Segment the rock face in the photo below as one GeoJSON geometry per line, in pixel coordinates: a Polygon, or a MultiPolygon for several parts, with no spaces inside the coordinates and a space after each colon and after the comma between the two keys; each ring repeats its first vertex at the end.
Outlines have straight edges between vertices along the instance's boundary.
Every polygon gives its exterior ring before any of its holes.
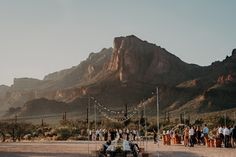
{"type": "Polygon", "coordinates": [[[4,85],[0,85],[0,99],[5,96],[5,95],[10,88],[10,87],[4,85]]]}
{"type": "Polygon", "coordinates": [[[234,81],[236,79],[230,74],[229,74],[225,76],[221,76],[217,79],[217,83],[220,84],[224,84],[229,83],[234,81]]]}
{"type": "Polygon", "coordinates": [[[132,35],[125,37],[118,37],[114,39],[114,48],[112,57],[107,70],[114,71],[118,71],[120,81],[125,82],[136,79],[140,80],[153,81],[157,81],[154,79],[159,79],[158,83],[164,83],[163,76],[175,77],[175,80],[169,81],[165,83],[174,84],[180,81],[187,79],[188,77],[186,72],[190,69],[197,67],[195,66],[186,64],[177,57],[171,54],[164,49],[153,44],[143,41],[132,35]],[[181,69],[182,77],[180,76],[176,77],[181,69]]]}
{"type": "Polygon", "coordinates": [[[236,56],[236,49],[233,49],[232,54],[232,56],[236,56]]]}
{"type": "MultiPolygon", "coordinates": [[[[226,60],[214,62],[212,65],[205,67],[185,63],[177,57],[160,47],[142,40],[133,35],[125,37],[118,37],[114,39],[114,48],[104,49],[97,53],[91,53],[86,60],[74,67],[47,75],[43,80],[29,79],[25,78],[21,79],[15,79],[13,86],[6,90],[5,95],[0,101],[1,107],[22,107],[22,109],[13,110],[19,112],[18,114],[27,115],[32,113],[37,114],[40,109],[40,114],[47,113],[70,111],[84,112],[88,103],[88,97],[93,97],[101,103],[107,105],[106,107],[116,109],[122,109],[126,103],[131,107],[136,106],[141,100],[152,97],[157,85],[159,88],[159,93],[161,108],[162,111],[168,110],[177,111],[188,110],[193,113],[202,112],[209,112],[215,110],[219,110],[236,107],[236,85],[235,81],[236,75],[236,50],[232,50],[232,56],[226,57],[226,60]]],[[[152,113],[154,105],[150,107],[150,114],[152,113]]]]}
{"type": "Polygon", "coordinates": [[[63,79],[64,77],[73,71],[76,67],[71,67],[73,68],[63,70],[49,74],[44,77],[44,80],[55,81],[63,79]]]}
{"type": "Polygon", "coordinates": [[[38,88],[41,84],[42,82],[41,80],[30,78],[16,78],[15,77],[13,86],[14,90],[30,90],[38,88]]]}
{"type": "Polygon", "coordinates": [[[63,113],[60,111],[66,111],[67,109],[66,104],[62,102],[58,102],[53,100],[48,100],[44,98],[39,98],[41,99],[37,99],[30,101],[28,101],[22,108],[21,115],[28,115],[26,114],[31,113],[33,115],[38,115],[54,113],[63,113]]]}
{"type": "MultiPolygon", "coordinates": [[[[6,108],[23,106],[26,102],[35,99],[42,98],[46,98],[52,100],[57,100],[66,102],[71,101],[83,93],[86,88],[80,88],[80,84],[82,86],[90,82],[95,81],[102,76],[102,71],[106,68],[107,64],[110,59],[112,52],[112,48],[107,49],[105,48],[100,51],[101,52],[95,53],[91,53],[87,59],[87,60],[83,61],[78,65],[71,68],[49,74],[45,76],[44,80],[40,80],[31,78],[15,78],[14,83],[9,89],[2,94],[2,99],[0,96],[0,110],[6,110],[6,108]]],[[[0,95],[2,92],[0,89],[0,95]]]]}
{"type": "MultiPolygon", "coordinates": [[[[63,79],[59,79],[51,84],[50,88],[58,89],[67,88],[68,88],[85,84],[87,84],[92,81],[96,81],[100,76],[103,71],[105,66],[107,66],[107,62],[110,58],[112,53],[112,48],[107,49],[105,48],[100,51],[101,52],[95,53],[91,53],[88,58],[84,61],[83,61],[77,66],[67,70],[67,71],[62,72],[67,74],[62,77],[59,77],[63,79]]],[[[53,75],[55,76],[55,74],[52,74],[51,73],[51,79],[53,75]]],[[[47,79],[50,78],[50,77],[45,78],[47,79]]],[[[61,74],[61,72],[58,73],[61,74]]]]}

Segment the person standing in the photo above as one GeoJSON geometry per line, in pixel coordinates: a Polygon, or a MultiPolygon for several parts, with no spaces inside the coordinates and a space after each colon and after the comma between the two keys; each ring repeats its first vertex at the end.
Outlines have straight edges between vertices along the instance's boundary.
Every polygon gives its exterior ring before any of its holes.
{"type": "Polygon", "coordinates": [[[234,128],[232,124],[229,129],[230,131],[229,139],[230,147],[233,147],[234,143],[233,145],[233,141],[232,132],[234,128]]]}
{"type": "Polygon", "coordinates": [[[98,128],[95,132],[95,137],[96,135],[95,140],[96,141],[100,140],[99,139],[99,132],[100,132],[98,128]]]}
{"type": "Polygon", "coordinates": [[[205,145],[207,141],[205,140],[208,139],[209,130],[207,126],[207,125],[206,123],[203,129],[204,141],[204,145],[205,145]]]}
{"type": "Polygon", "coordinates": [[[89,129],[89,140],[92,141],[92,130],[89,129]]]}
{"type": "Polygon", "coordinates": [[[189,127],[186,127],[184,131],[184,145],[185,147],[188,146],[189,142],[189,127]]]}
{"type": "Polygon", "coordinates": [[[118,130],[119,134],[119,137],[122,138],[123,138],[122,134],[123,136],[123,132],[122,129],[120,129],[118,130]]]}
{"type": "Polygon", "coordinates": [[[195,135],[194,128],[192,125],[189,131],[190,143],[190,147],[194,147],[194,144],[195,137],[194,133],[195,135]]]}
{"type": "Polygon", "coordinates": [[[104,131],[104,141],[107,141],[108,139],[108,130],[106,128],[104,131]]]}
{"type": "Polygon", "coordinates": [[[236,141],[236,125],[235,125],[232,131],[232,147],[235,147],[236,141]]]}
{"type": "Polygon", "coordinates": [[[130,132],[128,128],[126,130],[126,140],[129,141],[130,140],[129,135],[130,137],[130,132]]]}
{"type": "Polygon", "coordinates": [[[230,141],[229,143],[230,139],[230,131],[228,127],[226,125],[223,131],[224,139],[224,147],[226,148],[230,147],[230,141]]]}
{"type": "Polygon", "coordinates": [[[116,136],[116,132],[115,129],[112,129],[110,133],[111,135],[111,141],[115,140],[116,136]]]}
{"type": "Polygon", "coordinates": [[[157,131],[156,133],[155,129],[153,129],[153,132],[154,144],[158,143],[157,142],[157,131]]]}
{"type": "Polygon", "coordinates": [[[132,131],[133,139],[133,141],[135,141],[137,132],[135,129],[132,131]]]}
{"type": "Polygon", "coordinates": [[[200,145],[201,143],[202,142],[201,137],[202,132],[201,131],[200,126],[198,126],[196,132],[197,144],[200,145]]]}
{"type": "Polygon", "coordinates": [[[219,138],[220,138],[222,142],[224,138],[223,131],[223,127],[221,126],[219,126],[218,131],[219,138]]]}

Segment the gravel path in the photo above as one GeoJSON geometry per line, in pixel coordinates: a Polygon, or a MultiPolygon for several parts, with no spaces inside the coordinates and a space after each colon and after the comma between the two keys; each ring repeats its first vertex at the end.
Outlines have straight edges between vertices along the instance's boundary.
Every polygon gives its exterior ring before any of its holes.
{"type": "MultiPolygon", "coordinates": [[[[6,143],[0,143],[0,157],[86,157],[88,153],[88,147],[90,151],[97,149],[101,146],[103,142],[97,142],[97,144],[92,143],[88,144],[88,142],[84,141],[78,141],[74,142],[36,142],[6,143]]],[[[146,147],[148,152],[149,152],[151,157],[236,157],[236,148],[206,148],[205,146],[185,147],[183,145],[179,145],[163,146],[162,144],[158,145],[151,142],[150,141],[147,145],[143,144],[144,145],[138,144],[142,147],[146,147]]]]}

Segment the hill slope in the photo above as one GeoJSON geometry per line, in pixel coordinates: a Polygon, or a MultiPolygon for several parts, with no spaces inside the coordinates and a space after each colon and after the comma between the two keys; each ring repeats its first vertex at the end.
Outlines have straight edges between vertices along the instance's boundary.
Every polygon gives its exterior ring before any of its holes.
{"type": "MultiPolygon", "coordinates": [[[[236,50],[233,50],[232,55],[221,62],[216,62],[209,66],[203,67],[192,64],[187,64],[177,57],[160,47],[142,40],[133,35],[125,37],[118,37],[114,39],[114,44],[113,48],[103,49],[98,53],[93,53],[89,55],[88,59],[82,62],[77,66],[58,72],[47,75],[44,80],[39,80],[31,89],[24,86],[20,87],[14,84],[10,89],[6,95],[1,101],[11,107],[19,106],[23,108],[17,114],[30,115],[31,113],[44,114],[44,107],[48,108],[47,113],[54,112],[53,108],[57,107],[57,112],[72,111],[76,111],[81,112],[86,110],[88,102],[88,97],[93,97],[98,102],[108,108],[119,109],[123,109],[126,103],[130,107],[135,107],[141,101],[151,97],[157,86],[159,87],[160,102],[162,112],[169,110],[179,112],[185,110],[195,113],[200,112],[208,112],[236,107],[235,94],[236,88],[235,84],[236,68],[236,50]],[[48,99],[50,105],[40,105],[38,98],[48,99]],[[35,103],[42,107],[40,110],[36,110],[35,103]]],[[[156,102],[152,101],[149,106],[150,112],[155,106],[156,102]]]]}

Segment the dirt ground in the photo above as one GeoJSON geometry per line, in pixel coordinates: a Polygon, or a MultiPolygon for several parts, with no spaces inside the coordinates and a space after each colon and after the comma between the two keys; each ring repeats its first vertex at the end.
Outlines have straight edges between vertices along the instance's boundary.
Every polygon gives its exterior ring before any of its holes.
{"type": "MultiPolygon", "coordinates": [[[[94,151],[96,148],[99,149],[103,142],[96,142],[98,143],[92,142],[88,143],[87,141],[77,141],[75,142],[36,142],[6,143],[0,143],[0,157],[85,157],[92,156],[91,151],[94,151]],[[87,153],[90,152],[90,155],[87,153]]],[[[206,148],[205,146],[185,147],[182,145],[178,145],[164,146],[161,144],[154,144],[151,141],[147,143],[138,143],[140,147],[146,148],[146,151],[150,153],[149,157],[236,157],[236,148],[206,148]]]]}

